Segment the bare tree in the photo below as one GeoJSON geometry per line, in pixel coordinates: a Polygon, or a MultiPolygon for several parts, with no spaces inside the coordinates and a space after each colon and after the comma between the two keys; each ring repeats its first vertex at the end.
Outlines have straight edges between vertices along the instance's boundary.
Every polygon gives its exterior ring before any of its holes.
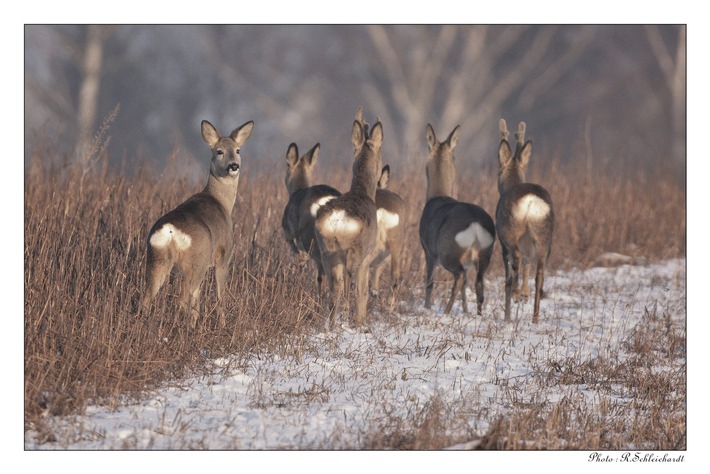
{"type": "Polygon", "coordinates": [[[116,27],[104,25],[87,25],[76,27],[57,27],[47,32],[56,43],[53,47],[60,54],[51,67],[51,79],[43,81],[30,75],[26,80],[26,85],[30,92],[36,95],[46,109],[55,116],[58,121],[64,124],[61,132],[69,132],[73,137],[74,144],[73,148],[75,161],[84,167],[91,156],[92,140],[98,126],[98,112],[105,43],[116,27]]]}
{"type": "Polygon", "coordinates": [[[519,106],[530,107],[534,101],[534,95],[553,86],[567,69],[572,67],[583,51],[583,45],[590,40],[590,34],[579,34],[561,51],[552,49],[553,40],[559,42],[557,27],[484,25],[398,26],[367,25],[367,33],[377,55],[372,62],[371,80],[363,83],[363,96],[372,97],[370,109],[385,103],[393,109],[393,118],[382,112],[386,121],[400,122],[398,153],[406,153],[410,146],[419,147],[425,124],[429,121],[441,122],[444,128],[460,124],[469,137],[476,137],[482,131],[494,128],[503,105],[522,90],[527,96],[519,101],[519,106]],[[551,58],[550,51],[556,54],[551,58]]]}
{"type": "Polygon", "coordinates": [[[679,25],[675,51],[671,50],[667,45],[657,25],[646,25],[645,31],[654,56],[662,72],[666,86],[670,92],[671,110],[671,152],[674,159],[679,162],[684,162],[686,146],[685,139],[686,127],[685,118],[686,110],[685,106],[686,100],[686,30],[685,25],[679,25]]]}
{"type": "Polygon", "coordinates": [[[682,161],[685,144],[685,27],[672,25],[314,25],[26,25],[25,30],[25,128],[27,136],[38,131],[61,139],[61,147],[80,159],[88,156],[79,144],[91,144],[104,119],[120,102],[122,111],[111,128],[111,160],[158,161],[177,150],[186,155],[200,152],[194,136],[198,121],[207,117],[227,122],[253,118],[261,131],[252,144],[262,155],[280,158],[288,142],[320,142],[325,154],[341,156],[325,162],[345,167],[353,112],[360,104],[381,118],[388,133],[383,148],[389,163],[425,150],[424,132],[427,122],[444,129],[462,126],[461,158],[489,162],[496,145],[496,125],[501,116],[535,123],[537,151],[551,149],[572,159],[582,152],[601,161],[622,151],[628,161],[672,153],[682,161]],[[165,150],[164,136],[172,137],[172,150],[165,150]]]}
{"type": "MultiPolygon", "coordinates": [[[[254,111],[251,116],[261,118],[260,130],[278,140],[281,135],[285,136],[277,147],[279,156],[290,141],[327,141],[326,137],[332,129],[326,114],[332,111],[331,93],[338,82],[338,69],[324,47],[320,47],[326,35],[337,41],[331,26],[323,25],[276,25],[268,27],[256,25],[242,25],[237,27],[211,26],[203,28],[200,33],[200,41],[203,57],[213,74],[222,84],[223,101],[226,96],[236,98],[234,103],[254,111]]],[[[349,119],[342,129],[348,131],[351,124],[349,119]]],[[[354,112],[354,107],[346,112],[349,118],[354,112]]],[[[324,144],[328,154],[333,149],[324,144]]],[[[349,150],[349,137],[346,142],[349,150]]]]}
{"type": "Polygon", "coordinates": [[[85,162],[90,158],[88,155],[91,139],[97,119],[99,94],[104,52],[104,43],[110,32],[107,26],[95,25],[87,25],[83,51],[79,58],[81,75],[81,81],[77,101],[77,122],[76,157],[81,162],[85,162]]]}

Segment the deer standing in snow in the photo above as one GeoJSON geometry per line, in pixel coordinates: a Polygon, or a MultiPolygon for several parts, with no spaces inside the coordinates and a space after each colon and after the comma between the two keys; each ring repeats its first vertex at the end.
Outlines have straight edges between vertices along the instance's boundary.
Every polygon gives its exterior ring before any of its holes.
{"type": "Polygon", "coordinates": [[[458,292],[460,291],[464,313],[468,312],[466,297],[466,272],[469,267],[476,267],[476,276],[477,314],[481,314],[484,297],[484,275],[489,265],[495,240],[495,225],[490,215],[482,208],[474,204],[458,201],[452,197],[455,178],[454,156],[453,151],[458,141],[460,130],[458,125],[442,143],[438,141],[432,127],[429,123],[426,128],[426,136],[429,154],[426,166],[427,184],[426,203],[420,219],[419,232],[421,243],[425,253],[426,271],[425,307],[430,309],[434,280],[434,271],[437,265],[441,265],[455,276],[450,297],[445,309],[445,314],[450,312],[458,292]]]}
{"type": "Polygon", "coordinates": [[[532,141],[525,142],[526,126],[524,122],[520,122],[516,137],[516,150],[512,151],[507,139],[509,134],[505,120],[501,119],[499,125],[501,140],[498,150],[499,174],[498,185],[500,197],[496,210],[496,226],[501,244],[505,273],[505,319],[510,320],[511,296],[517,303],[521,298],[526,301],[529,296],[528,277],[528,264],[536,263],[535,290],[533,316],[533,323],[538,323],[540,302],[543,292],[544,273],[546,262],[550,253],[554,223],[554,216],[552,200],[547,190],[540,185],[526,182],[525,174],[531,155],[532,141]],[[522,288],[518,289],[518,274],[522,267],[522,288]]]}

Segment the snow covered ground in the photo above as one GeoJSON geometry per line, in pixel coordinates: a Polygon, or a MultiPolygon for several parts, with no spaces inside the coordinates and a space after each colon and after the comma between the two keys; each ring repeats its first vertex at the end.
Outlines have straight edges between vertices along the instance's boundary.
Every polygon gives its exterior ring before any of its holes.
{"type": "MultiPolygon", "coordinates": [[[[280,354],[255,354],[245,363],[226,358],[208,361],[212,374],[170,384],[147,395],[141,402],[127,402],[116,407],[90,406],[83,415],[46,419],[56,441],[44,442],[33,430],[25,433],[25,450],[100,450],[123,449],[154,450],[191,449],[233,450],[294,449],[346,449],[359,446],[363,436],[390,419],[408,419],[436,399],[464,418],[482,436],[496,418],[530,402],[570,399],[582,404],[598,403],[605,396],[589,386],[540,382],[541,372],[555,378],[570,360],[583,361],[605,354],[625,355],[623,343],[648,308],[669,314],[673,326],[686,327],[686,260],[673,260],[657,264],[560,272],[548,275],[539,325],[531,324],[532,302],[514,306],[518,313],[510,324],[502,321],[502,281],[487,281],[487,299],[482,317],[462,314],[459,300],[450,316],[441,315],[442,305],[427,312],[420,301],[400,303],[395,315],[371,315],[371,333],[362,333],[343,328],[296,340],[280,354]]],[[[443,300],[451,284],[449,279],[436,285],[443,300]]],[[[656,370],[679,370],[683,367],[660,367],[656,370]]],[[[612,396],[624,398],[622,391],[612,396]]]]}

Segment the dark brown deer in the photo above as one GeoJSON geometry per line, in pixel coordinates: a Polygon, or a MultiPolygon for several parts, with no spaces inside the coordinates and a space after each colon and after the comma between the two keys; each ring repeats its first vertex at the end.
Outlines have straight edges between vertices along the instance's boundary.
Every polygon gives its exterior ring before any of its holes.
{"type": "Polygon", "coordinates": [[[324,184],[312,185],[314,169],[320,153],[320,144],[316,144],[312,149],[299,158],[298,149],[296,143],[291,143],[288,148],[286,156],[287,168],[285,181],[289,196],[289,200],[283,214],[282,221],[282,228],[287,242],[295,255],[301,251],[306,252],[316,264],[318,296],[320,300],[323,276],[323,266],[321,260],[320,252],[315,235],[315,219],[319,208],[328,201],[341,195],[339,191],[332,187],[324,184]]]}
{"type": "MultiPolygon", "coordinates": [[[[218,300],[221,299],[233,253],[234,240],[233,234],[232,211],[235,203],[241,168],[240,148],[250,136],[254,125],[252,121],[247,122],[227,136],[222,136],[212,124],[205,120],[201,125],[202,136],[211,149],[211,163],[208,181],[203,191],[194,195],[159,219],[149,231],[147,246],[147,279],[143,307],[147,309],[174,266],[183,274],[180,302],[181,307],[191,314],[191,325],[195,327],[199,314],[199,304],[200,286],[208,269],[214,265],[218,300]]],[[[219,308],[220,325],[224,326],[225,322],[223,310],[219,308]]]]}
{"type": "Polygon", "coordinates": [[[542,298],[545,266],[550,254],[554,224],[554,214],[552,200],[547,190],[540,185],[526,182],[525,174],[531,156],[532,144],[531,140],[525,141],[525,122],[520,122],[516,138],[516,150],[512,151],[507,139],[509,134],[505,120],[501,119],[499,125],[501,140],[498,150],[499,168],[498,186],[500,197],[496,210],[496,226],[502,249],[503,261],[505,268],[505,319],[510,320],[511,296],[517,303],[521,298],[526,301],[529,296],[528,277],[528,264],[536,263],[535,290],[533,316],[533,323],[537,323],[539,319],[540,298],[542,298]],[[522,288],[518,289],[518,275],[522,268],[522,288]]]}
{"type": "Polygon", "coordinates": [[[439,264],[455,276],[449,300],[444,313],[450,313],[458,292],[462,298],[463,313],[468,313],[466,297],[467,268],[476,267],[476,277],[477,313],[481,315],[484,298],[484,275],[489,265],[495,240],[495,225],[490,215],[482,208],[474,204],[458,201],[452,197],[455,179],[454,150],[459,138],[460,126],[455,127],[446,140],[438,142],[431,124],[426,126],[426,136],[429,153],[426,169],[427,181],[426,203],[420,219],[419,233],[426,260],[426,284],[425,307],[430,309],[434,280],[434,270],[439,264]]]}

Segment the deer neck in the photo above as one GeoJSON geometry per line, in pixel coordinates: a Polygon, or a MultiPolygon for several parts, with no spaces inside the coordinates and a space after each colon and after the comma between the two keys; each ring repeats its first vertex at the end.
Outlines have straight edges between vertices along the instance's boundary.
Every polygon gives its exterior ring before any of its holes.
{"type": "Polygon", "coordinates": [[[217,177],[210,173],[207,184],[204,191],[214,197],[222,206],[226,210],[228,215],[231,215],[236,199],[239,177],[227,176],[221,177],[217,177]]]}
{"type": "Polygon", "coordinates": [[[374,201],[375,199],[378,177],[376,173],[371,168],[376,168],[371,161],[375,161],[370,157],[363,157],[355,162],[353,166],[353,175],[350,189],[350,193],[362,196],[367,196],[374,201]]]}
{"type": "Polygon", "coordinates": [[[525,176],[523,172],[519,170],[505,170],[500,173],[498,185],[499,190],[499,194],[502,195],[506,192],[511,188],[517,185],[525,182],[525,176]]]}
{"type": "Polygon", "coordinates": [[[288,178],[286,182],[286,185],[289,195],[290,196],[297,191],[310,187],[311,183],[310,177],[305,173],[301,173],[288,178]]]}
{"type": "Polygon", "coordinates": [[[455,171],[452,164],[446,164],[445,166],[442,164],[431,164],[433,165],[427,168],[427,200],[437,197],[453,197],[454,192],[453,191],[455,176],[455,171]]]}

